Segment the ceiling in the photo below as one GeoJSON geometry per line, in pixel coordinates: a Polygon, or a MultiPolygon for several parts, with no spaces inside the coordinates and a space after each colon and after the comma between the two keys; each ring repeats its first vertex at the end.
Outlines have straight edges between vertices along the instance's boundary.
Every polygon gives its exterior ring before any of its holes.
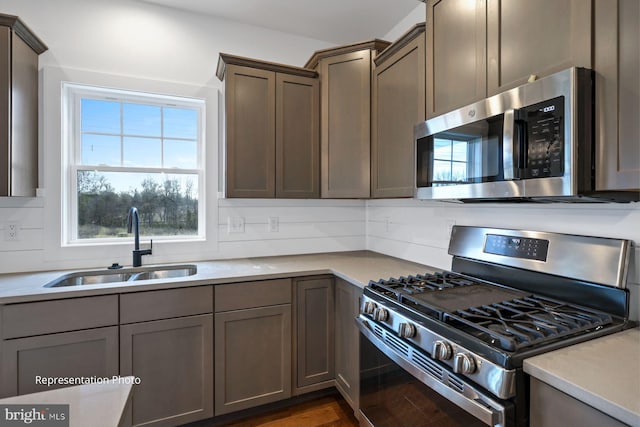
{"type": "Polygon", "coordinates": [[[145,2],[203,14],[271,29],[338,44],[344,44],[382,37],[394,27],[399,21],[420,4],[420,0],[141,0],[145,2]]]}

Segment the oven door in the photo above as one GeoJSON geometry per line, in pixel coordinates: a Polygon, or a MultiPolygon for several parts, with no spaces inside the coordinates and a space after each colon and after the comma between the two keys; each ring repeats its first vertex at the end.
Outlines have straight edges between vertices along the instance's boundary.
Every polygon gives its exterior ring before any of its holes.
{"type": "Polygon", "coordinates": [[[360,425],[380,427],[495,426],[505,427],[513,425],[513,404],[492,397],[459,377],[412,346],[407,344],[385,329],[365,318],[357,317],[356,322],[360,332],[360,425]]]}

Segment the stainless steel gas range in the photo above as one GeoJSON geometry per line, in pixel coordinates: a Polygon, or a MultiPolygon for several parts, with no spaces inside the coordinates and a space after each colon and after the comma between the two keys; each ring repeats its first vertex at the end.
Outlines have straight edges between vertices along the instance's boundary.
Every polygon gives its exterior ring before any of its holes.
{"type": "Polygon", "coordinates": [[[528,425],[528,379],[521,369],[525,358],[622,330],[634,324],[628,319],[629,301],[626,280],[631,241],[624,240],[529,231],[457,226],[453,230],[448,251],[453,256],[452,271],[371,281],[364,291],[357,323],[360,330],[360,424],[366,426],[496,426],[507,427],[528,425]]]}

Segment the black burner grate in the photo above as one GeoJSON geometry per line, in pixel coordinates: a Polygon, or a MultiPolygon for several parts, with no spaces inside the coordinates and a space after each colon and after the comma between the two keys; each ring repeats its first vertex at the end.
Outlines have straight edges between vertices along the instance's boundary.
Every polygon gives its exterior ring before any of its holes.
{"type": "Polygon", "coordinates": [[[567,336],[607,325],[612,323],[612,317],[605,313],[537,296],[529,296],[522,298],[445,313],[444,318],[446,322],[475,336],[490,344],[512,352],[541,343],[546,343],[567,336]]]}

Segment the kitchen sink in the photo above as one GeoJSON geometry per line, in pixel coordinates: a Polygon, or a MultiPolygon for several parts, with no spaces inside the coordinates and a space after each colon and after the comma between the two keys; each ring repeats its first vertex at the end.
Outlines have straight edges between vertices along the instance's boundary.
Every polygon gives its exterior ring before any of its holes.
{"type": "Polygon", "coordinates": [[[142,281],[159,279],[178,278],[190,276],[197,273],[197,265],[176,265],[174,266],[160,266],[141,268],[135,268],[115,270],[85,271],[76,272],[63,275],[44,285],[44,287],[60,287],[105,284],[142,281]]]}

